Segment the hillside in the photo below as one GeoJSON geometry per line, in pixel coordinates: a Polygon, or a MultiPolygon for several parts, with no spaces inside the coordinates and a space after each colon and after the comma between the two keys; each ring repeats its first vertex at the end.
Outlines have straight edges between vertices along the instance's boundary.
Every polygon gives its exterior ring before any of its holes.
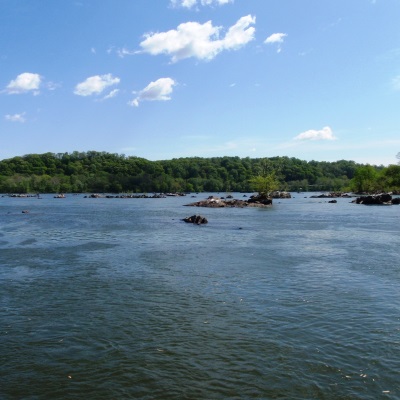
{"type": "MultiPolygon", "coordinates": [[[[193,192],[209,191],[213,192],[230,191],[253,191],[250,181],[252,177],[274,171],[282,190],[300,191],[316,190],[323,191],[348,189],[357,169],[365,167],[352,161],[343,160],[332,162],[305,161],[295,158],[284,157],[262,158],[217,157],[211,158],[182,158],[169,160],[151,161],[138,157],[93,151],[83,152],[75,151],[71,153],[58,153],[30,154],[0,161],[0,193],[26,193],[39,192],[43,193],[72,192],[193,192]]],[[[373,170],[378,174],[382,172],[383,167],[373,166],[373,170]]]]}

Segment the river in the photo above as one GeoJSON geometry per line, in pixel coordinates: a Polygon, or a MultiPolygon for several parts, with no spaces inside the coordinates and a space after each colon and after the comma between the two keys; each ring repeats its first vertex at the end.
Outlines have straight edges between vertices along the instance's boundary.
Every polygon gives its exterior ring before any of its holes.
{"type": "MultiPolygon", "coordinates": [[[[0,197],[0,399],[370,399],[400,399],[400,206],[367,206],[352,204],[348,198],[340,198],[335,205],[326,200],[310,198],[310,193],[294,193],[292,199],[275,200],[271,208],[216,209],[183,207],[188,203],[206,198],[209,194],[155,199],[86,198],[80,195],[57,199],[43,194],[41,199],[0,197]],[[199,226],[182,222],[182,218],[194,214],[204,215],[210,223],[199,226]]],[[[234,197],[241,199],[243,194],[234,193],[234,197]]]]}

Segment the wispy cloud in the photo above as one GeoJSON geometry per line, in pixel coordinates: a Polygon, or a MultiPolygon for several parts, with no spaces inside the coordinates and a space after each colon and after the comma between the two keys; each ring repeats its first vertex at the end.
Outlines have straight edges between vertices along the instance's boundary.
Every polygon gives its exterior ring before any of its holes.
{"type": "Polygon", "coordinates": [[[117,54],[120,58],[124,58],[126,56],[137,54],[137,51],[131,50],[128,49],[124,47],[124,48],[115,50],[117,54]]]}
{"type": "Polygon", "coordinates": [[[23,113],[10,115],[11,114],[5,115],[5,120],[12,122],[18,122],[23,123],[26,121],[25,114],[26,114],[24,111],[23,113]]]}
{"type": "Polygon", "coordinates": [[[118,84],[121,80],[117,77],[113,77],[112,74],[106,74],[104,75],[98,75],[87,78],[86,80],[76,85],[74,92],[74,94],[81,96],[88,96],[101,94],[106,88],[118,84]]]}
{"type": "Polygon", "coordinates": [[[108,94],[104,96],[102,100],[106,100],[116,97],[120,90],[118,89],[113,89],[113,90],[108,93],[108,94]]]}
{"type": "Polygon", "coordinates": [[[396,77],[392,79],[392,86],[394,90],[399,91],[400,91],[400,75],[396,76],[396,77]]]}
{"type": "Polygon", "coordinates": [[[334,135],[332,130],[328,125],[320,130],[309,130],[301,133],[294,138],[294,140],[299,140],[303,141],[308,140],[335,140],[337,139],[334,135]]]}
{"type": "Polygon", "coordinates": [[[42,80],[42,78],[39,74],[26,72],[19,75],[13,80],[12,79],[5,89],[5,92],[9,94],[19,94],[31,92],[35,95],[39,94],[39,91],[42,80]]]}
{"type": "Polygon", "coordinates": [[[219,6],[227,4],[232,3],[235,1],[233,0],[171,0],[171,5],[174,7],[181,7],[189,9],[199,5],[204,6],[213,6],[215,5],[219,6]]]}
{"type": "Polygon", "coordinates": [[[285,37],[289,36],[285,33],[273,33],[273,34],[266,38],[264,42],[266,44],[277,44],[277,51],[278,53],[281,52],[281,46],[284,41],[285,37]]]}
{"type": "Polygon", "coordinates": [[[258,152],[258,148],[267,149],[272,145],[264,139],[246,136],[240,137],[232,137],[231,139],[221,142],[219,137],[212,134],[199,134],[197,135],[189,135],[181,136],[181,142],[183,146],[183,151],[187,154],[200,155],[209,156],[216,153],[228,155],[231,154],[245,156],[258,152]]]}
{"type": "Polygon", "coordinates": [[[61,83],[58,83],[49,81],[45,84],[45,88],[50,91],[53,91],[59,88],[60,86],[61,88],[61,83]]]}
{"type": "Polygon", "coordinates": [[[173,88],[177,83],[171,78],[161,78],[153,82],[152,82],[139,92],[137,97],[130,102],[129,104],[136,107],[140,105],[138,104],[143,101],[166,101],[171,99],[170,95],[172,94],[173,88]]]}
{"type": "Polygon", "coordinates": [[[195,22],[189,22],[181,24],[174,30],[158,33],[152,33],[145,35],[145,39],[139,44],[142,48],[142,52],[154,55],[165,54],[171,56],[171,61],[176,62],[183,59],[193,57],[202,60],[212,60],[216,55],[225,50],[236,50],[244,46],[254,39],[255,28],[251,25],[255,24],[255,17],[248,15],[241,18],[232,26],[228,30],[222,39],[219,38],[222,27],[213,26],[211,20],[203,24],[195,22]]]}
{"type": "Polygon", "coordinates": [[[329,25],[329,28],[333,28],[342,23],[342,18],[339,18],[337,19],[329,25]]]}

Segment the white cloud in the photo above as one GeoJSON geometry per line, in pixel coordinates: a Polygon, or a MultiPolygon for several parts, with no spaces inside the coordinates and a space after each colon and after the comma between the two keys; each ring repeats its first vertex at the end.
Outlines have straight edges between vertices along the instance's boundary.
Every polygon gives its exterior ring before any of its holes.
{"type": "Polygon", "coordinates": [[[266,39],[264,42],[266,44],[278,44],[278,47],[277,52],[280,53],[281,51],[281,45],[284,41],[284,38],[287,37],[287,34],[283,33],[275,33],[266,38],[268,39],[266,39]]]}
{"type": "Polygon", "coordinates": [[[235,1],[233,0],[202,0],[200,1],[202,5],[215,5],[213,4],[219,5],[223,5],[227,4],[232,3],[235,1]]]}
{"type": "Polygon", "coordinates": [[[5,118],[7,121],[16,122],[24,123],[26,121],[25,116],[25,111],[24,113],[11,115],[5,115],[5,118]]]}
{"type": "Polygon", "coordinates": [[[190,8],[194,7],[197,3],[197,0],[171,0],[171,5],[175,7],[181,7],[190,8]]]}
{"type": "Polygon", "coordinates": [[[88,96],[102,93],[107,87],[115,85],[119,83],[120,79],[117,77],[113,77],[112,74],[107,74],[103,75],[98,75],[87,78],[84,82],[77,84],[73,93],[80,96],[88,96]]]}
{"type": "Polygon", "coordinates": [[[61,88],[61,84],[60,83],[50,82],[52,81],[48,82],[47,82],[45,86],[47,90],[52,91],[53,91],[59,88],[60,86],[61,88]]]}
{"type": "Polygon", "coordinates": [[[283,43],[284,39],[284,38],[288,35],[284,33],[275,33],[271,35],[263,42],[267,44],[272,43],[283,43]]]}
{"type": "Polygon", "coordinates": [[[393,89],[397,91],[397,90],[400,91],[400,75],[396,76],[396,77],[392,79],[392,85],[393,89]]]}
{"type": "Polygon", "coordinates": [[[121,48],[123,49],[117,49],[116,51],[117,55],[121,58],[123,58],[128,55],[132,55],[136,54],[136,51],[130,50],[126,48],[121,48]]]}
{"type": "Polygon", "coordinates": [[[331,128],[327,126],[328,127],[325,127],[320,130],[309,130],[302,133],[301,133],[294,138],[294,140],[336,140],[337,138],[335,137],[331,128]]]}
{"type": "Polygon", "coordinates": [[[18,94],[30,92],[33,92],[35,95],[39,93],[39,89],[41,84],[41,76],[38,74],[25,72],[17,76],[15,80],[10,81],[5,90],[9,94],[18,94]]]}
{"type": "Polygon", "coordinates": [[[111,91],[107,95],[103,97],[103,100],[106,100],[111,98],[116,97],[116,96],[119,92],[119,89],[115,89],[111,91]]]}
{"type": "Polygon", "coordinates": [[[173,91],[173,86],[177,85],[173,79],[169,78],[161,78],[153,82],[152,82],[142,90],[141,90],[136,98],[129,103],[130,105],[138,107],[140,101],[166,101],[171,99],[170,95],[173,91]]]}
{"type": "Polygon", "coordinates": [[[199,4],[203,6],[208,6],[219,5],[219,6],[227,4],[232,3],[235,1],[233,0],[171,0],[171,5],[175,7],[182,7],[190,9],[199,4]]]}
{"type": "Polygon", "coordinates": [[[183,59],[193,57],[203,60],[210,60],[224,50],[236,50],[245,45],[249,42],[254,39],[255,28],[249,25],[255,24],[255,17],[249,15],[241,18],[228,31],[223,39],[219,39],[219,35],[222,27],[213,27],[211,20],[203,24],[195,22],[189,22],[180,24],[177,29],[159,33],[154,33],[145,35],[145,40],[139,43],[144,52],[153,55],[166,54],[171,56],[172,63],[183,59]]]}

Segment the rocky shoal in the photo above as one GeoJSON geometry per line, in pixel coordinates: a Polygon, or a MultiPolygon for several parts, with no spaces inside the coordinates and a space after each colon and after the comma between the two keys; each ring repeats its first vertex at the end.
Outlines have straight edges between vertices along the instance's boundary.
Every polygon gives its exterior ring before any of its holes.
{"type": "Polygon", "coordinates": [[[272,207],[272,199],[261,195],[257,195],[255,196],[251,196],[248,200],[226,199],[222,199],[218,197],[210,196],[207,199],[188,204],[184,206],[201,207],[217,208],[228,207],[236,208],[253,207],[272,207]]]}

